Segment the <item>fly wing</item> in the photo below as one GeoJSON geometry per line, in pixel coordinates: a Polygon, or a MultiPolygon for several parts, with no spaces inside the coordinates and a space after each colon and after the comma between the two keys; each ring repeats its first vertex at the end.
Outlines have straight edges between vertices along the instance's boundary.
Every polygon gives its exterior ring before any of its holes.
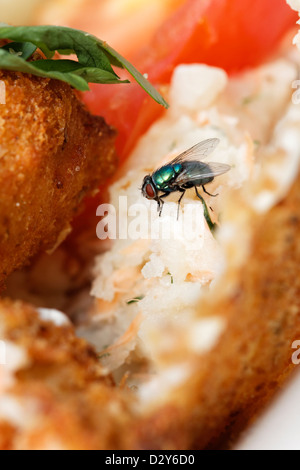
{"type": "Polygon", "coordinates": [[[192,167],[188,166],[180,173],[176,179],[176,185],[183,185],[187,183],[192,183],[196,181],[201,181],[201,179],[213,178],[221,175],[231,170],[231,166],[226,164],[211,162],[206,164],[204,163],[198,162],[197,165],[193,165],[192,167]]]}
{"type": "Polygon", "coordinates": [[[185,161],[202,160],[204,159],[213,152],[220,142],[220,140],[216,138],[211,138],[213,139],[208,139],[197,144],[179,155],[168,164],[173,165],[177,163],[181,163],[185,161]]]}

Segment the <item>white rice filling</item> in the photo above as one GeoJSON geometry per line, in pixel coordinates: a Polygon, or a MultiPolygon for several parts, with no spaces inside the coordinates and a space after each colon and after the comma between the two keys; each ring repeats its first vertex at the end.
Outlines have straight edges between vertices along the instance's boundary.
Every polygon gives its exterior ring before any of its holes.
{"type": "MultiPolygon", "coordinates": [[[[288,5],[290,5],[291,8],[299,13],[299,17],[300,15],[300,0],[286,0],[288,5]]],[[[294,41],[294,45],[295,43],[300,50],[300,30],[299,33],[295,36],[294,41]]],[[[300,24],[300,20],[296,23],[299,24],[300,24]]]]}
{"type": "Polygon", "coordinates": [[[45,321],[50,322],[59,327],[67,326],[71,325],[71,323],[68,317],[62,312],[55,309],[41,308],[37,310],[41,319],[41,320],[45,321]]]}
{"type": "MultiPolygon", "coordinates": [[[[96,300],[92,314],[92,324],[80,328],[78,333],[93,343],[101,353],[102,363],[120,379],[125,371],[131,371],[133,384],[136,370],[154,374],[173,367],[170,357],[175,348],[185,348],[196,354],[202,354],[215,346],[226,325],[223,317],[205,318],[205,312],[199,312],[197,306],[207,290],[215,288],[215,281],[227,270],[229,248],[239,239],[242,243],[230,260],[231,264],[243,262],[248,250],[247,230],[241,230],[242,210],[237,216],[228,210],[230,200],[246,205],[259,214],[266,212],[286,194],[298,171],[300,155],[300,107],[292,104],[292,83],[297,75],[297,68],[291,59],[281,59],[234,78],[228,78],[223,70],[203,65],[182,65],[175,70],[169,92],[170,109],[150,129],[141,139],[122,171],[122,176],[110,187],[110,197],[120,219],[122,227],[130,227],[134,218],[122,203],[119,214],[119,196],[126,198],[127,205],[140,204],[146,211],[144,217],[161,226],[161,234],[154,240],[147,236],[139,240],[128,239],[114,240],[111,249],[97,259],[92,294],[96,300]],[[220,230],[215,238],[203,218],[203,207],[192,189],[187,191],[179,216],[184,220],[185,232],[179,234],[176,216],[178,193],[167,198],[161,219],[158,215],[155,201],[146,200],[139,189],[145,176],[178,154],[199,142],[209,138],[220,138],[220,145],[207,160],[232,165],[232,171],[215,179],[206,189],[219,197],[215,198],[204,195],[214,221],[221,219],[220,230]],[[187,207],[194,207],[202,221],[192,242],[187,235],[193,231],[195,217],[188,213],[187,207]],[[170,230],[171,239],[163,239],[164,230],[170,230]],[[165,209],[173,206],[173,214],[165,209]]],[[[141,396],[150,396],[142,384],[141,396]]]]}

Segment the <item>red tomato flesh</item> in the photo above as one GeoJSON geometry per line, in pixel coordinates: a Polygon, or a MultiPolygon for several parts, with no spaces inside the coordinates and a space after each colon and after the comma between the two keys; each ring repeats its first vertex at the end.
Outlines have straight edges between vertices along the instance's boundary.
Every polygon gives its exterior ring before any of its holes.
{"type": "MultiPolygon", "coordinates": [[[[160,84],[168,83],[175,67],[181,63],[203,63],[221,67],[230,73],[259,64],[275,51],[284,34],[296,23],[297,16],[283,0],[188,0],[176,10],[158,29],[151,43],[141,48],[135,56],[129,58],[142,73],[147,73],[151,82],[159,88],[160,84]]],[[[92,112],[104,116],[107,122],[118,129],[117,150],[121,160],[126,158],[135,145],[138,139],[163,112],[163,108],[155,103],[135,82],[128,85],[91,85],[91,92],[85,93],[84,100],[92,112]]]]}
{"type": "MultiPolygon", "coordinates": [[[[176,65],[183,63],[205,63],[223,68],[230,73],[261,63],[274,52],[285,34],[297,22],[297,14],[290,9],[284,0],[188,0],[169,17],[158,29],[151,43],[141,48],[134,57],[128,57],[139,69],[143,73],[148,73],[150,79],[157,87],[168,82],[176,65]]],[[[152,100],[134,81],[130,85],[91,85],[91,91],[84,94],[83,99],[93,113],[104,116],[107,122],[118,130],[117,151],[122,161],[129,155],[140,137],[165,110],[152,100]]],[[[105,188],[101,188],[97,197],[88,199],[85,203],[86,209],[74,222],[74,233],[79,232],[87,226],[93,227],[97,224],[96,207],[108,197],[105,188]]],[[[97,36],[101,36],[101,30],[97,36]]]]}

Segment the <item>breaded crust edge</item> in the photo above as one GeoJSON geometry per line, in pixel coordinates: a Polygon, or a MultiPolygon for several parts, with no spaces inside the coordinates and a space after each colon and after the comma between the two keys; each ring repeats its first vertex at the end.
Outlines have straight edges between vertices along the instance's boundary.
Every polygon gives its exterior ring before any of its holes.
{"type": "Polygon", "coordinates": [[[4,81],[6,88],[6,104],[0,104],[0,282],[14,270],[22,267],[30,258],[41,250],[51,249],[65,237],[68,232],[70,222],[77,211],[84,196],[91,193],[111,175],[116,166],[116,158],[114,146],[116,132],[107,125],[101,117],[93,116],[84,108],[69,85],[59,81],[44,79],[20,73],[0,71],[0,80],[4,81]]]}
{"type": "Polygon", "coordinates": [[[295,367],[292,363],[292,343],[300,338],[300,278],[299,274],[300,256],[300,174],[286,199],[272,209],[268,214],[257,218],[249,256],[238,274],[239,282],[232,296],[216,301],[212,297],[199,307],[208,315],[223,315],[227,320],[227,327],[215,349],[198,359],[198,364],[194,363],[194,374],[170,399],[169,405],[163,407],[136,423],[131,431],[132,441],[127,444],[128,448],[167,449],[199,449],[229,447],[237,435],[256,415],[276,391],[295,367]]]}

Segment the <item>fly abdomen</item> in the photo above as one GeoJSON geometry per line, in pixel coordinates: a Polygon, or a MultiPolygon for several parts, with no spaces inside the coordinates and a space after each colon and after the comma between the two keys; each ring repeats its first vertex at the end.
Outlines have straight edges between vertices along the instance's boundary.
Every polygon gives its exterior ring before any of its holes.
{"type": "MultiPolygon", "coordinates": [[[[204,186],[210,183],[214,180],[214,176],[207,176],[213,173],[209,165],[205,163],[196,161],[189,162],[184,162],[182,165],[182,172],[184,172],[185,178],[185,183],[186,187],[200,186],[204,186]]],[[[180,182],[180,176],[179,174],[178,182],[180,182]]]]}

